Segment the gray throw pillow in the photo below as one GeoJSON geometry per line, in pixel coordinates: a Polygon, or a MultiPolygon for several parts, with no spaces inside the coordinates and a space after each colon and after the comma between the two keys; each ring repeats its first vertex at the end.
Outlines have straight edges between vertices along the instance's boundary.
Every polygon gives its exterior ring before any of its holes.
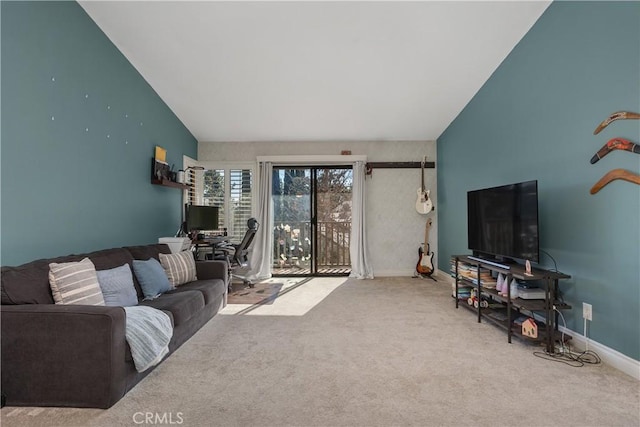
{"type": "Polygon", "coordinates": [[[98,282],[102,291],[106,306],[134,306],[138,303],[136,291],[134,285],[132,273],[129,264],[125,263],[124,265],[111,269],[97,271],[98,282]]]}
{"type": "Polygon", "coordinates": [[[145,299],[154,299],[163,293],[173,289],[163,268],[159,261],[154,258],[151,258],[145,261],[137,260],[133,260],[133,269],[136,277],[142,289],[145,299]]]}

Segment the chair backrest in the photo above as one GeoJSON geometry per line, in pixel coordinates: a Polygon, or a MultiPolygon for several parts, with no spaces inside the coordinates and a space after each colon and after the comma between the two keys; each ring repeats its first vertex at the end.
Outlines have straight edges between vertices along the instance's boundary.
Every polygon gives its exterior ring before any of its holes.
{"type": "Polygon", "coordinates": [[[247,222],[247,230],[240,244],[237,245],[235,251],[234,258],[237,263],[242,264],[247,253],[248,249],[252,242],[259,227],[259,224],[255,218],[250,218],[247,222]]]}

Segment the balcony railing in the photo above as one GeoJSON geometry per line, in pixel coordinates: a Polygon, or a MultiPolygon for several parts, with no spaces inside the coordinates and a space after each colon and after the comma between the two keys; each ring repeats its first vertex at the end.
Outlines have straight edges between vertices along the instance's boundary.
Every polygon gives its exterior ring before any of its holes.
{"type": "MultiPolygon", "coordinates": [[[[311,263],[311,222],[290,222],[276,225],[274,229],[274,235],[273,264],[274,268],[291,268],[310,269],[311,263]]],[[[318,252],[316,256],[318,270],[336,268],[349,269],[351,264],[349,247],[351,227],[351,222],[331,221],[318,222],[317,248],[318,252]]]]}

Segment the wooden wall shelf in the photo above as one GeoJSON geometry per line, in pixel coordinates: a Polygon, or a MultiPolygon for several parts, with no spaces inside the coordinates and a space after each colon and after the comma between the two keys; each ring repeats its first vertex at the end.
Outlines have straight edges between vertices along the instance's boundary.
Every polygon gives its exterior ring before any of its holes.
{"type": "Polygon", "coordinates": [[[169,179],[156,179],[152,178],[151,180],[151,184],[165,186],[165,187],[178,188],[184,190],[186,190],[190,188],[188,185],[168,180],[169,179]]]}

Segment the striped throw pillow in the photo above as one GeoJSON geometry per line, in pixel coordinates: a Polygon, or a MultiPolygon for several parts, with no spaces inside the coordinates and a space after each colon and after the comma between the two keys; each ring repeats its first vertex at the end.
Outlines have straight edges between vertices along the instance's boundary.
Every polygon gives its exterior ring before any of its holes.
{"type": "Polygon", "coordinates": [[[192,281],[197,280],[195,262],[193,254],[189,251],[184,251],[173,254],[159,254],[160,262],[164,269],[171,284],[175,287],[192,281]]]}
{"type": "Polygon", "coordinates": [[[89,258],[85,258],[79,262],[57,263],[49,263],[49,281],[54,301],[57,304],[96,305],[105,305],[103,295],[97,277],[95,266],[89,258]]]}

